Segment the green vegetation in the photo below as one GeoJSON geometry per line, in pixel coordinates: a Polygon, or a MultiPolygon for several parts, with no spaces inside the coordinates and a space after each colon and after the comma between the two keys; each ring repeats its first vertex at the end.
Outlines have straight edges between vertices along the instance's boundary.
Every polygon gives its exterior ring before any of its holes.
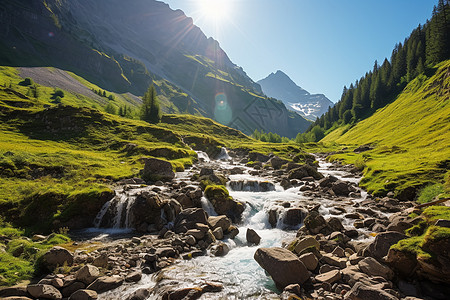
{"type": "Polygon", "coordinates": [[[421,215],[424,219],[424,221],[413,227],[406,232],[412,237],[400,241],[391,247],[391,248],[416,255],[417,259],[429,260],[433,260],[435,256],[430,245],[435,244],[442,240],[450,240],[450,228],[435,226],[433,225],[436,220],[441,219],[450,220],[450,207],[442,206],[431,206],[424,210],[421,215]]]}
{"type": "MultiPolygon", "coordinates": [[[[323,144],[337,145],[336,143],[347,146],[349,150],[331,156],[332,160],[336,159],[355,164],[364,170],[364,177],[361,181],[360,185],[376,195],[384,195],[391,190],[395,190],[396,194],[402,198],[413,200],[416,192],[421,188],[431,184],[442,184],[448,180],[450,149],[447,144],[450,139],[450,103],[448,95],[445,91],[450,85],[450,79],[448,75],[450,60],[441,63],[436,68],[433,75],[429,77],[421,75],[411,81],[395,101],[381,109],[372,116],[355,125],[339,128],[322,139],[323,144]],[[374,149],[361,154],[350,151],[361,145],[370,144],[374,149]]],[[[447,186],[446,193],[450,191],[447,186]]]]}
{"type": "Polygon", "coordinates": [[[253,138],[259,140],[263,142],[278,143],[288,143],[292,141],[290,139],[286,137],[281,137],[280,135],[271,132],[265,133],[262,129],[261,132],[256,129],[255,130],[252,135],[253,138]]]}
{"type": "Polygon", "coordinates": [[[436,184],[428,185],[422,189],[421,189],[419,193],[417,202],[421,204],[427,203],[432,201],[436,199],[435,198],[444,193],[444,187],[442,184],[438,183],[436,184]]]}
{"type": "Polygon", "coordinates": [[[225,186],[221,185],[208,185],[205,190],[205,197],[211,200],[216,199],[221,199],[230,198],[229,193],[225,186]]]}

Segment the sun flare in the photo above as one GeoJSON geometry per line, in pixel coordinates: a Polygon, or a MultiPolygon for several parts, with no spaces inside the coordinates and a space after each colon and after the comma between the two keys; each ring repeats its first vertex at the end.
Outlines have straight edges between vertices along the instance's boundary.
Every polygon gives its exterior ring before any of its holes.
{"type": "Polygon", "coordinates": [[[198,0],[199,9],[202,13],[203,17],[218,22],[222,21],[228,17],[231,9],[230,4],[231,0],[198,0]]]}

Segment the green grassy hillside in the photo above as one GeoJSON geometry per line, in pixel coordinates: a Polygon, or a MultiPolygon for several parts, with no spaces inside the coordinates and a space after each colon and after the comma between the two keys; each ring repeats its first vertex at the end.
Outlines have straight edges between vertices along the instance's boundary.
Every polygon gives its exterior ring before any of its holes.
{"type": "Polygon", "coordinates": [[[450,163],[450,61],[445,61],[437,66],[433,75],[429,77],[421,74],[409,84],[394,102],[377,111],[374,115],[352,127],[339,128],[325,137],[321,142],[328,143],[336,143],[347,145],[351,149],[363,144],[371,144],[375,149],[360,154],[349,152],[333,155],[331,159],[337,159],[352,163],[364,169],[364,178],[360,184],[377,195],[382,195],[395,188],[397,195],[404,198],[413,197],[418,188],[430,183],[443,182],[446,175],[448,179],[450,163]]]}

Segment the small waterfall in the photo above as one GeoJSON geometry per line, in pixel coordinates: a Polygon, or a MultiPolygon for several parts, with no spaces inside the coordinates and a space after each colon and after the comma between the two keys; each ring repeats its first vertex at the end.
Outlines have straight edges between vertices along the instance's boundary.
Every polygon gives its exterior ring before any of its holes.
{"type": "Polygon", "coordinates": [[[94,220],[93,224],[95,228],[99,228],[103,219],[103,218],[109,209],[113,200],[114,200],[116,196],[114,198],[108,201],[104,204],[94,220]]]}
{"type": "Polygon", "coordinates": [[[220,154],[217,156],[217,160],[229,160],[233,159],[229,156],[227,149],[224,147],[223,148],[222,146],[220,154]]]}
{"type": "Polygon", "coordinates": [[[97,215],[93,223],[94,227],[99,228],[106,223],[107,227],[116,229],[123,228],[129,228],[129,212],[132,205],[135,199],[136,195],[134,194],[129,194],[128,192],[116,190],[116,195],[112,199],[105,203],[97,215]],[[104,221],[105,217],[112,221],[108,222],[104,221]]]}
{"type": "Polygon", "coordinates": [[[275,191],[276,189],[274,184],[268,181],[248,180],[238,180],[236,181],[230,181],[229,183],[229,187],[234,191],[238,191],[257,192],[262,192],[275,191]]]}
{"type": "Polygon", "coordinates": [[[199,161],[208,162],[210,162],[210,159],[207,153],[202,151],[194,151],[197,153],[199,161]]]}

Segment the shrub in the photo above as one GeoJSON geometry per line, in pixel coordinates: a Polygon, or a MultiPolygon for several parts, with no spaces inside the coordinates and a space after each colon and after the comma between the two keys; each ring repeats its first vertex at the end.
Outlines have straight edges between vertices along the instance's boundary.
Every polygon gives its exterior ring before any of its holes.
{"type": "Polygon", "coordinates": [[[30,86],[34,84],[33,80],[30,78],[29,77],[25,78],[22,82],[18,83],[23,86],[30,86]]]}
{"type": "Polygon", "coordinates": [[[64,91],[60,90],[61,89],[56,89],[53,94],[53,96],[56,100],[57,97],[63,98],[65,95],[64,96],[64,91]]]}

